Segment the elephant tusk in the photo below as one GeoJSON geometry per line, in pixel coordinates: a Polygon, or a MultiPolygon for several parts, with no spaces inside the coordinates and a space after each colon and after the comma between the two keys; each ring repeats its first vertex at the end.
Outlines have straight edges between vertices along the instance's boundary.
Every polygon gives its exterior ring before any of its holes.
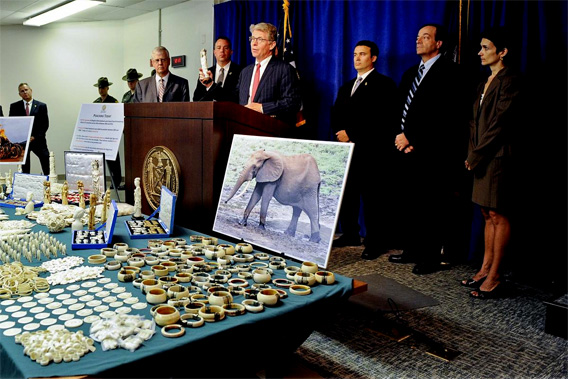
{"type": "Polygon", "coordinates": [[[233,199],[236,199],[242,197],[246,192],[251,182],[249,179],[247,182],[247,184],[243,191],[239,194],[235,195],[233,199]]]}

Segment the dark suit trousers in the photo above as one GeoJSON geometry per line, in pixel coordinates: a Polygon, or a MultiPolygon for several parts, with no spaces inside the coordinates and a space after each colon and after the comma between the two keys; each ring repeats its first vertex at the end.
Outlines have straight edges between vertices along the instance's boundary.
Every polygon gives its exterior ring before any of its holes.
{"type": "Polygon", "coordinates": [[[28,149],[26,163],[22,167],[22,172],[28,174],[30,173],[31,157],[29,153],[33,151],[38,158],[40,162],[43,174],[44,175],[50,175],[49,158],[49,152],[46,141],[45,137],[38,137],[31,141],[28,149]]]}
{"type": "Polygon", "coordinates": [[[112,161],[110,160],[106,160],[108,169],[109,171],[109,175],[111,176],[115,186],[117,187],[121,184],[122,178],[121,170],[120,157],[119,153],[117,151],[116,160],[112,161]]]}
{"type": "Polygon", "coordinates": [[[392,219],[393,212],[392,187],[385,182],[383,178],[389,178],[390,169],[386,167],[377,167],[369,168],[369,163],[374,161],[369,157],[362,158],[354,152],[347,180],[339,216],[342,232],[351,237],[360,236],[360,227],[359,223],[362,200],[363,222],[366,230],[364,243],[367,247],[386,248],[393,248],[397,245],[395,224],[392,219]]]}

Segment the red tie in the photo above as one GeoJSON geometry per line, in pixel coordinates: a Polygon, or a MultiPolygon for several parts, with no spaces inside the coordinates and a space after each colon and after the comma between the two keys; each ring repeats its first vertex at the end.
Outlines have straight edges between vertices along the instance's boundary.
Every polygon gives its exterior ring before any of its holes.
{"type": "Polygon", "coordinates": [[[26,102],[26,109],[25,107],[26,112],[26,116],[29,116],[30,113],[29,108],[29,104],[30,103],[26,102]]]}
{"type": "Polygon", "coordinates": [[[256,68],[256,70],[253,82],[252,93],[250,99],[251,104],[254,100],[257,89],[259,84],[260,76],[260,63],[257,63],[256,68]]]}

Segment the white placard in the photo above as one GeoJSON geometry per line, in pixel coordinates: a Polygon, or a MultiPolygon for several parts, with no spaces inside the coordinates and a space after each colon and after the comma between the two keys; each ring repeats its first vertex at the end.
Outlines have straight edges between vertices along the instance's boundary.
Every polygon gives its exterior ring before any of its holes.
{"type": "Polygon", "coordinates": [[[105,153],[105,160],[115,160],[119,148],[124,126],[124,104],[120,103],[104,104],[106,103],[94,103],[92,104],[82,104],[79,116],[76,124],[70,149],[74,151],[105,153]]]}
{"type": "Polygon", "coordinates": [[[48,180],[48,176],[44,175],[29,174],[19,173],[14,173],[13,184],[12,198],[22,200],[27,198],[27,193],[32,191],[33,195],[33,200],[37,202],[42,202],[44,197],[44,182],[48,180]]]}

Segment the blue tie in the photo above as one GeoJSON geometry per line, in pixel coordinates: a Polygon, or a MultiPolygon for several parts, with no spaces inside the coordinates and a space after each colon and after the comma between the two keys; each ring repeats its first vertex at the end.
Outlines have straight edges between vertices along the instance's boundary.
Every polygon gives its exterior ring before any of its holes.
{"type": "Polygon", "coordinates": [[[423,75],[424,68],[424,64],[422,63],[421,63],[416,77],[415,78],[412,84],[404,106],[402,119],[401,124],[401,129],[404,130],[404,126],[405,120],[410,104],[419,85],[423,75]]]}

